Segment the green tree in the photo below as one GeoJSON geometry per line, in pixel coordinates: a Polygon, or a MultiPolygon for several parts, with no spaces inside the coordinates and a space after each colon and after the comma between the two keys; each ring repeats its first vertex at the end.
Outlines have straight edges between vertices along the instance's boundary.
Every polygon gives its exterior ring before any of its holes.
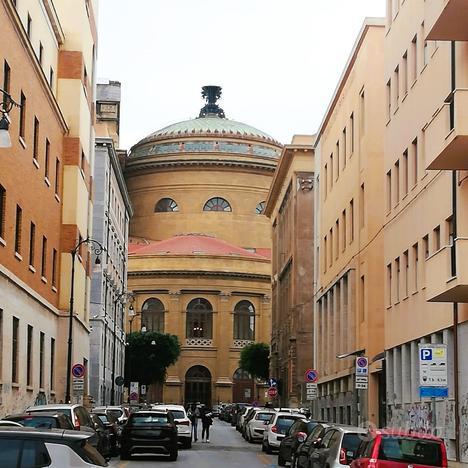
{"type": "Polygon", "coordinates": [[[253,376],[258,378],[265,379],[269,378],[269,356],[270,350],[268,345],[264,343],[253,343],[244,347],[241,352],[239,364],[241,368],[248,372],[253,376]]]}
{"type": "Polygon", "coordinates": [[[125,382],[126,381],[127,386],[131,380],[148,385],[158,382],[163,383],[166,375],[166,371],[168,367],[176,362],[180,354],[181,348],[177,336],[155,332],[135,332],[127,335],[125,382]]]}

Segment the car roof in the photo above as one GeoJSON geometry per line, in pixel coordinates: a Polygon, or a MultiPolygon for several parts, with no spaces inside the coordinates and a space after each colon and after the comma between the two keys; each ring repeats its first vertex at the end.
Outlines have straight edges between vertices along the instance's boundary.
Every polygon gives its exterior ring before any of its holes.
{"type": "Polygon", "coordinates": [[[30,406],[24,411],[27,412],[39,410],[44,410],[48,409],[53,410],[67,409],[71,409],[76,407],[80,407],[83,405],[75,404],[50,404],[46,405],[42,405],[30,406]]]}
{"type": "Polygon", "coordinates": [[[172,410],[181,410],[185,411],[185,408],[181,405],[170,405],[172,404],[167,405],[161,404],[157,404],[159,405],[154,405],[153,404],[152,409],[165,409],[169,411],[172,410]]]}
{"type": "Polygon", "coordinates": [[[34,412],[27,412],[18,414],[14,414],[6,416],[3,420],[7,420],[10,418],[21,418],[42,417],[58,417],[62,416],[66,417],[67,416],[58,411],[54,412],[50,411],[52,412],[40,412],[40,414],[34,414],[34,412]]]}
{"type": "Polygon", "coordinates": [[[276,412],[275,414],[278,416],[285,416],[302,419],[306,419],[305,415],[299,413],[281,412],[276,412]]]}
{"type": "Polygon", "coordinates": [[[433,435],[424,433],[409,431],[405,431],[389,429],[378,430],[370,433],[372,435],[386,435],[400,437],[405,437],[421,439],[425,439],[437,441],[442,443],[442,439],[433,435]]]}
{"type": "Polygon", "coordinates": [[[335,424],[331,424],[328,429],[339,430],[340,432],[347,433],[356,433],[365,434],[369,431],[361,427],[348,425],[335,424]]]}
{"type": "Polygon", "coordinates": [[[71,441],[75,440],[78,441],[87,439],[92,436],[92,433],[81,431],[58,429],[41,429],[26,427],[0,427],[0,438],[7,437],[16,437],[38,438],[42,440],[64,440],[71,441]]]}

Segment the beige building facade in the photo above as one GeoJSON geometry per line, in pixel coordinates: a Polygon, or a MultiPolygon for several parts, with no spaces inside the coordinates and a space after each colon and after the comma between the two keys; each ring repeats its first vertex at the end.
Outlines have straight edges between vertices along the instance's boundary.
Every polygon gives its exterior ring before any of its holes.
{"type": "MultiPolygon", "coordinates": [[[[93,13],[98,4],[93,1],[66,2],[58,0],[17,2],[2,0],[0,4],[0,28],[3,34],[0,49],[0,85],[20,106],[9,113],[12,148],[0,148],[0,415],[22,411],[30,404],[65,400],[65,394],[70,270],[69,253],[80,237],[87,238],[92,206],[90,169],[93,159],[92,147],[93,93],[92,80],[95,56],[96,28],[93,13]]],[[[87,256],[84,250],[76,269],[76,313],[73,362],[87,363],[89,358],[86,293],[89,281],[87,256]]]]}
{"type": "Polygon", "coordinates": [[[314,137],[305,135],[296,135],[290,144],[284,146],[267,199],[265,214],[270,218],[272,225],[272,329],[270,363],[270,375],[278,381],[280,406],[303,406],[307,404],[304,382],[305,371],[313,367],[313,332],[314,222],[315,194],[314,188],[315,176],[315,165],[313,147],[314,137]]]}
{"type": "Polygon", "coordinates": [[[135,294],[136,316],[128,318],[127,332],[145,329],[177,335],[182,346],[182,351],[177,363],[169,368],[163,388],[149,396],[175,403],[201,401],[207,404],[219,402],[264,400],[264,385],[251,379],[240,369],[238,363],[242,347],[254,341],[269,343],[271,330],[271,282],[270,267],[271,233],[268,219],[264,214],[265,201],[282,146],[266,134],[245,124],[227,119],[216,103],[220,95],[220,87],[204,87],[206,103],[198,118],[175,124],[154,133],[134,146],[126,161],[125,175],[134,211],[130,226],[128,289],[135,294]]]}
{"type": "Polygon", "coordinates": [[[468,70],[466,34],[467,7],[465,2],[436,0],[432,1],[415,0],[403,2],[388,1],[385,47],[385,77],[387,94],[385,140],[386,210],[384,238],[385,242],[385,333],[388,423],[392,425],[433,432],[445,438],[449,459],[468,462],[467,404],[468,400],[467,359],[468,279],[466,275],[467,199],[465,148],[467,131],[466,94],[468,70]],[[419,344],[443,344],[447,345],[448,397],[431,399],[420,396],[419,344]]]}
{"type": "Polygon", "coordinates": [[[367,356],[371,361],[383,351],[383,298],[382,294],[383,274],[383,225],[384,221],[383,170],[384,89],[382,79],[384,62],[383,45],[385,29],[382,19],[367,19],[362,28],[331,102],[316,136],[315,154],[317,169],[315,223],[317,253],[315,259],[314,364],[319,374],[318,397],[314,404],[315,416],[323,420],[347,424],[357,424],[367,420],[380,421],[379,402],[382,398],[384,377],[380,361],[370,364],[368,389],[355,389],[355,361],[357,356],[367,356]]]}

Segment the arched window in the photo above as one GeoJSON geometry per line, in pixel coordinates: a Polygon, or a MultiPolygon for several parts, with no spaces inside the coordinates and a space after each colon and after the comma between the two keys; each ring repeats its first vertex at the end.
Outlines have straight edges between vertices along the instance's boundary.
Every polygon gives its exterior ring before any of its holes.
{"type": "Polygon", "coordinates": [[[233,376],[233,380],[247,380],[252,379],[252,377],[249,372],[243,369],[239,368],[234,372],[233,376]]]}
{"type": "Polygon", "coordinates": [[[192,300],[187,306],[186,329],[186,334],[187,338],[199,338],[212,339],[212,316],[213,310],[209,301],[203,298],[198,298],[192,300]]]}
{"type": "Polygon", "coordinates": [[[177,204],[173,199],[169,198],[161,198],[157,203],[155,207],[155,212],[175,212],[179,211],[179,208],[177,204]]]}
{"type": "Polygon", "coordinates": [[[261,202],[260,201],[256,207],[256,214],[263,214],[265,209],[266,202],[264,201],[261,202]]]}
{"type": "Polygon", "coordinates": [[[150,331],[164,333],[164,318],[165,312],[163,303],[159,299],[155,298],[150,298],[144,302],[141,313],[141,324],[146,327],[147,331],[150,331]]]}
{"type": "Polygon", "coordinates": [[[218,211],[231,212],[232,210],[230,204],[225,199],[218,197],[214,197],[207,201],[204,206],[203,211],[218,211]]]}
{"type": "Polygon", "coordinates": [[[238,303],[235,307],[234,312],[234,340],[255,340],[255,309],[252,303],[248,301],[244,300],[238,303]]]}

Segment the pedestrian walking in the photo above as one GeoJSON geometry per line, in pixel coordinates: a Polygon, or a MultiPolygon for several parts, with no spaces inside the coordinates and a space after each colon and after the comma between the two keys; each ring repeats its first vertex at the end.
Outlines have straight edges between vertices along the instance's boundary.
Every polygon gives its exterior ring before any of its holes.
{"type": "Polygon", "coordinates": [[[192,404],[188,414],[188,416],[192,424],[192,438],[194,442],[198,442],[198,420],[201,416],[199,405],[192,404]]]}
{"type": "Polygon", "coordinates": [[[210,427],[213,423],[213,418],[211,410],[210,411],[207,407],[203,408],[201,413],[202,427],[202,442],[206,442],[208,443],[210,442],[209,438],[210,436],[209,431],[210,433],[210,427]]]}

